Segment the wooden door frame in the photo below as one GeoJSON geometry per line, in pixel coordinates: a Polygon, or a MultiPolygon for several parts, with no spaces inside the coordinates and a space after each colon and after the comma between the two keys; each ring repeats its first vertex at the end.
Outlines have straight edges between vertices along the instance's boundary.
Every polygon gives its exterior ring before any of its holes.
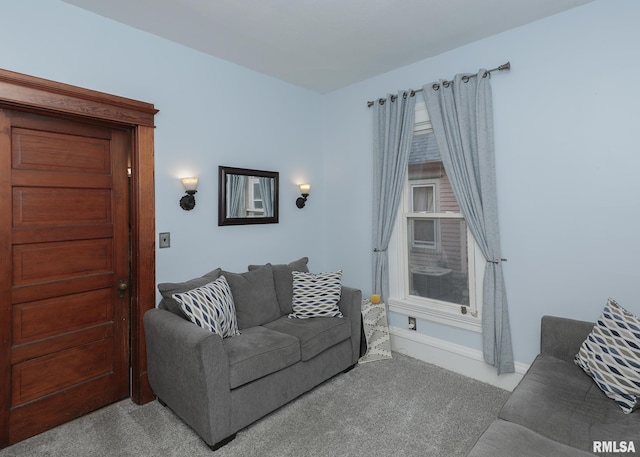
{"type": "MultiPolygon", "coordinates": [[[[158,110],[151,104],[9,71],[0,69],[0,108],[13,109],[66,118],[94,122],[130,130],[132,137],[131,166],[132,170],[131,181],[132,271],[131,304],[131,399],[140,405],[155,398],[148,382],[147,373],[146,350],[142,320],[144,313],[155,306],[155,260],[154,117],[158,110]]],[[[7,355],[10,343],[10,309],[0,309],[0,329],[4,335],[0,340],[0,355],[7,355]]],[[[0,430],[7,430],[9,399],[0,391],[0,430]]],[[[0,449],[5,438],[0,431],[0,449]]]]}

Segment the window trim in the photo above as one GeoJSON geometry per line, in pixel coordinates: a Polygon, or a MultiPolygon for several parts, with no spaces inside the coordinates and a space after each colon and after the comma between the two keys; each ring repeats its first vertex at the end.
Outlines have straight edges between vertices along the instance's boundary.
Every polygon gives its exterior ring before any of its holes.
{"type": "MultiPolygon", "coordinates": [[[[456,310],[461,314],[459,305],[431,298],[420,297],[415,295],[411,295],[409,288],[409,255],[408,250],[403,248],[400,258],[403,276],[401,297],[405,300],[431,307],[456,310]]],[[[467,242],[467,254],[469,293],[469,305],[467,308],[467,314],[478,316],[478,311],[476,289],[476,275],[475,273],[477,268],[475,260],[476,254],[476,244],[467,224],[466,230],[467,242]]],[[[438,212],[434,213],[421,213],[407,212],[408,208],[405,206],[400,216],[400,221],[396,220],[396,224],[401,225],[402,246],[408,246],[410,241],[409,238],[409,228],[410,220],[421,217],[439,220],[448,219],[452,219],[464,221],[464,216],[460,213],[447,212],[443,213],[438,212]]],[[[404,188],[405,196],[409,196],[411,186],[407,178],[404,188]]],[[[436,243],[439,248],[439,240],[436,234],[436,243]]]]}

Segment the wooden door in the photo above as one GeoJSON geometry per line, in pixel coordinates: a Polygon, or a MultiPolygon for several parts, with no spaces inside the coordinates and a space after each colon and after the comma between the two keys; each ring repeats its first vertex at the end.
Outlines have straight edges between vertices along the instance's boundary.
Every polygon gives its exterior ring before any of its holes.
{"type": "Polygon", "coordinates": [[[1,327],[10,330],[7,361],[0,364],[11,372],[2,378],[11,383],[2,414],[8,414],[8,444],[14,443],[129,395],[129,299],[126,287],[129,281],[129,229],[127,163],[131,144],[128,131],[57,118],[0,109],[0,245],[10,258],[0,260],[11,264],[11,274],[0,277],[0,301],[10,304],[10,324],[1,327]]]}

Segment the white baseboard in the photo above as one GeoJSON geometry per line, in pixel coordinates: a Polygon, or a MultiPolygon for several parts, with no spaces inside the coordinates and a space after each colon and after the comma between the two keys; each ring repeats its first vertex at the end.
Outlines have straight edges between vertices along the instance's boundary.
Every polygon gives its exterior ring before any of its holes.
{"type": "Polygon", "coordinates": [[[520,381],[530,366],[519,362],[515,362],[515,373],[497,375],[495,368],[485,362],[481,351],[425,335],[418,332],[396,327],[389,327],[392,350],[409,356],[444,368],[449,370],[507,390],[512,391],[520,381]]]}

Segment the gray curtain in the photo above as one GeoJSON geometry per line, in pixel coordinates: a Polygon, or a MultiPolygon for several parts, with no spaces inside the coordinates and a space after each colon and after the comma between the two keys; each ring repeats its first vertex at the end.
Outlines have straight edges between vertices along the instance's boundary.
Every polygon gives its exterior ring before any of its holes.
{"type": "Polygon", "coordinates": [[[266,177],[259,177],[259,185],[263,203],[264,215],[266,217],[273,217],[273,204],[275,195],[274,194],[274,179],[266,177]]]}
{"type": "Polygon", "coordinates": [[[389,286],[389,273],[387,249],[396,218],[406,176],[413,133],[415,114],[415,97],[413,91],[408,91],[376,101],[374,108],[374,116],[373,147],[374,151],[373,216],[373,291],[385,300],[388,296],[389,286]]]}
{"type": "Polygon", "coordinates": [[[485,361],[497,368],[498,374],[514,372],[514,367],[506,292],[503,276],[498,223],[494,154],[492,97],[489,73],[482,68],[477,75],[456,75],[453,81],[442,81],[423,86],[426,104],[445,169],[466,221],[487,262],[484,279],[484,293],[482,305],[483,349],[485,361]]]}
{"type": "Polygon", "coordinates": [[[245,217],[245,206],[246,194],[247,180],[246,176],[231,174],[227,176],[227,217],[236,218],[245,217]]]}

